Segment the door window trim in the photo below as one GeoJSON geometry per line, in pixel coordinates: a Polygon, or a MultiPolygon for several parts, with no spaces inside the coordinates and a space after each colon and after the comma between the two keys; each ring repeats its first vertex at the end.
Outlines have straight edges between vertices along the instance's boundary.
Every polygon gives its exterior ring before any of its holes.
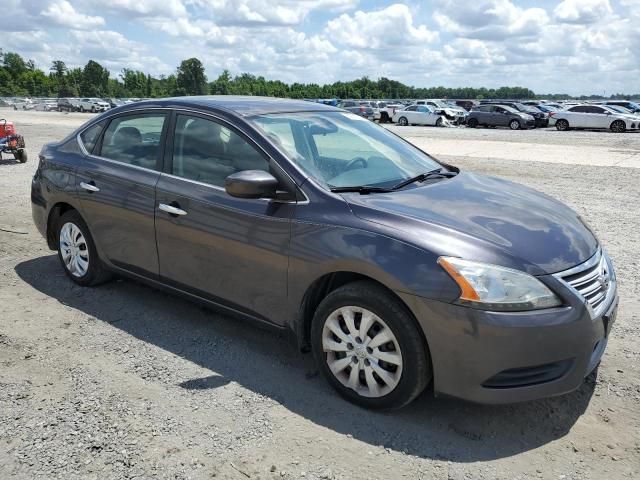
{"type": "Polygon", "coordinates": [[[266,198],[261,198],[256,200],[278,203],[284,203],[309,204],[309,199],[305,192],[297,185],[293,179],[277,161],[242,128],[232,124],[226,119],[211,112],[204,112],[180,107],[172,109],[170,121],[168,122],[167,139],[165,145],[163,175],[226,192],[224,187],[179,176],[172,173],[173,153],[173,146],[175,135],[169,135],[169,133],[175,133],[176,120],[178,115],[186,115],[199,117],[209,121],[214,120],[224,127],[236,133],[251,146],[264,156],[269,165],[276,169],[279,177],[285,181],[289,187],[294,189],[294,193],[296,197],[302,196],[302,198],[298,198],[291,200],[282,200],[266,198]]]}
{"type": "Polygon", "coordinates": [[[115,164],[122,165],[147,172],[162,173],[162,167],[164,164],[165,147],[169,122],[172,112],[171,108],[161,107],[141,108],[112,114],[101,118],[80,131],[76,134],[76,139],[82,152],[85,156],[115,164]],[[100,134],[93,149],[94,152],[99,147],[101,148],[104,135],[111,122],[116,118],[130,116],[135,116],[147,113],[151,114],[164,111],[165,115],[165,120],[161,134],[159,145],[159,157],[156,163],[156,168],[152,169],[112,159],[88,152],[84,146],[80,135],[102,121],[107,121],[100,134]]]}

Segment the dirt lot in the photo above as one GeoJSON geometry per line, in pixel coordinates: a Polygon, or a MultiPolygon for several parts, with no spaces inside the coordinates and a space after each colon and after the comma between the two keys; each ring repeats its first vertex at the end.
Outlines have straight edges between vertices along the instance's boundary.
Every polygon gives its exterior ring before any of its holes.
{"type": "Polygon", "coordinates": [[[481,130],[416,128],[396,129],[427,148],[431,143],[443,159],[462,167],[519,181],[566,201],[588,220],[611,254],[619,275],[621,304],[610,344],[597,374],[589,377],[578,391],[562,397],[509,406],[480,406],[444,398],[435,399],[427,392],[407,409],[389,415],[364,411],[341,400],[318,376],[310,356],[298,353],[288,338],[261,330],[128,280],[118,280],[94,289],[77,288],[64,275],[54,255],[32,225],[29,194],[30,181],[41,144],[62,138],[89,115],[0,111],[14,120],[28,142],[30,161],[24,165],[4,159],[0,164],[0,478],[72,479],[76,478],[373,479],[609,479],[640,478],[640,203],[640,168],[589,166],[589,155],[572,154],[566,162],[542,163],[535,152],[597,148],[603,154],[633,156],[640,153],[640,134],[580,132],[481,130]]]}

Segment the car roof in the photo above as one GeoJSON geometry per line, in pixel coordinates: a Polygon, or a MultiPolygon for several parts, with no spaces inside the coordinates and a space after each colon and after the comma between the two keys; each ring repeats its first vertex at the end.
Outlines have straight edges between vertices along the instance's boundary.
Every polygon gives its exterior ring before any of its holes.
{"type": "Polygon", "coordinates": [[[320,103],[292,99],[269,97],[247,96],[211,95],[209,96],[189,96],[147,100],[124,106],[119,108],[123,111],[130,109],[138,109],[145,106],[165,107],[182,106],[202,107],[210,109],[221,109],[232,112],[241,116],[250,116],[263,114],[320,111],[342,111],[341,109],[320,103]]]}

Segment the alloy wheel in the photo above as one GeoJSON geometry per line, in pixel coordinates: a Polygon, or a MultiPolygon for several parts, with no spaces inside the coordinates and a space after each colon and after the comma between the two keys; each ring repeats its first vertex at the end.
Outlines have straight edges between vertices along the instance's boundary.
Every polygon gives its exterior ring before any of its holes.
{"type": "Polygon", "coordinates": [[[337,380],[343,385],[363,397],[374,398],[383,397],[395,389],[401,379],[403,364],[403,359],[398,340],[388,325],[373,312],[358,306],[344,306],[331,313],[325,321],[322,333],[322,345],[328,367],[337,380]]]}
{"type": "Polygon", "coordinates": [[[59,242],[62,259],[67,270],[75,277],[82,277],[86,275],[89,267],[89,251],[87,242],[79,227],[69,221],[61,227],[59,242]]]}

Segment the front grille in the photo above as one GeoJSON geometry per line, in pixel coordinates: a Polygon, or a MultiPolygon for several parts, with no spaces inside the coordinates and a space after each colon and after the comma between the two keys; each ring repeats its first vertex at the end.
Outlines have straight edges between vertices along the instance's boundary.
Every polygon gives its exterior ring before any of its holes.
{"type": "Polygon", "coordinates": [[[594,313],[594,316],[598,316],[607,305],[610,294],[613,292],[615,285],[615,274],[605,254],[604,256],[600,248],[597,253],[584,263],[566,271],[555,275],[566,283],[590,305],[594,313]]]}

